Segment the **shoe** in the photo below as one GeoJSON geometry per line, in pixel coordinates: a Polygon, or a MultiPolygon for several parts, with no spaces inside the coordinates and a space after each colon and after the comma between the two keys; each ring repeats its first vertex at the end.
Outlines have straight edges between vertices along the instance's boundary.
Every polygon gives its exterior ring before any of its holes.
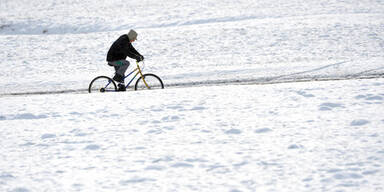
{"type": "Polygon", "coordinates": [[[118,84],[118,90],[116,91],[126,91],[126,88],[124,84],[118,84]]]}
{"type": "Polygon", "coordinates": [[[124,77],[123,76],[119,74],[115,74],[115,77],[114,75],[113,80],[120,83],[124,83],[124,77]]]}

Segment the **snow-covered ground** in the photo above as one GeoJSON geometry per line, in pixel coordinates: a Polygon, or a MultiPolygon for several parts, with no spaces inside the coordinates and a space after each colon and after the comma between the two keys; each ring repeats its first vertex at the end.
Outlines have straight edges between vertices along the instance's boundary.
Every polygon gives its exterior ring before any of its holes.
{"type": "Polygon", "coordinates": [[[205,1],[177,0],[160,1],[154,0],[131,1],[47,0],[34,1],[14,0],[0,3],[0,152],[0,191],[22,192],[27,191],[297,191],[384,191],[384,78],[384,0],[347,1],[337,0],[292,0],[288,1],[210,0],[205,1]],[[131,27],[139,31],[139,40],[133,44],[146,58],[146,71],[159,75],[167,85],[164,90],[104,94],[100,95],[83,93],[96,75],[112,75],[113,71],[105,62],[106,53],[110,45],[118,36],[127,32],[131,27]],[[77,89],[81,93],[13,96],[11,94],[38,92],[57,92],[77,89]],[[338,81],[312,81],[315,79],[350,79],[338,81]]]}
{"type": "Polygon", "coordinates": [[[91,79],[98,75],[112,75],[113,69],[105,64],[106,54],[112,42],[133,27],[139,32],[139,39],[134,46],[147,58],[147,71],[154,72],[163,78],[166,84],[171,85],[237,80],[259,82],[280,81],[286,79],[329,78],[340,78],[384,74],[384,1],[361,1],[357,2],[304,0],[288,1],[260,1],[238,0],[182,1],[178,0],[162,1],[151,0],[143,1],[130,1],[112,0],[107,2],[55,0],[28,1],[16,0],[0,3],[0,54],[2,69],[0,73],[0,94],[41,91],[52,91],[72,89],[86,89],[91,79]]]}
{"type": "Polygon", "coordinates": [[[0,119],[1,134],[0,175],[0,191],[7,191],[233,191],[383,191],[384,169],[384,96],[384,79],[314,82],[267,85],[236,85],[212,87],[183,88],[98,95],[72,94],[1,98],[2,109],[0,119]]]}

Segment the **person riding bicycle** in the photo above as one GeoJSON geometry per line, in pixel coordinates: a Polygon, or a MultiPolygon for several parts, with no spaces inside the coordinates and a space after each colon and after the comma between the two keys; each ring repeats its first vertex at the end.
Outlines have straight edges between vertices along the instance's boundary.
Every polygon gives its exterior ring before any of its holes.
{"type": "Polygon", "coordinates": [[[124,83],[124,79],[125,73],[128,68],[130,64],[129,61],[126,60],[127,56],[139,62],[144,60],[144,58],[132,45],[132,44],[137,38],[137,32],[133,30],[129,30],[128,34],[121,35],[111,46],[108,52],[107,57],[107,61],[109,66],[113,66],[115,69],[115,75],[112,79],[119,83],[118,86],[118,91],[125,91],[126,89],[124,83]]]}

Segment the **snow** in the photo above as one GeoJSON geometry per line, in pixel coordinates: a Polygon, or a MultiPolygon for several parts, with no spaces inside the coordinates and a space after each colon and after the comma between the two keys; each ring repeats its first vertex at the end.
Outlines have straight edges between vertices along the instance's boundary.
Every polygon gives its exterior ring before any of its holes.
{"type": "Polygon", "coordinates": [[[3,27],[0,37],[2,44],[0,55],[3,59],[2,65],[7,66],[0,71],[0,84],[6,89],[0,90],[0,94],[9,93],[72,90],[85,89],[92,78],[98,75],[112,75],[113,71],[105,62],[106,52],[113,41],[120,35],[127,32],[130,27],[135,28],[139,33],[139,39],[134,46],[146,57],[148,70],[160,75],[167,84],[172,86],[236,81],[242,81],[262,83],[288,80],[322,78],[345,78],[383,74],[384,46],[384,5],[379,1],[367,1],[356,5],[331,0],[326,4],[304,1],[291,1],[252,3],[248,1],[219,1],[199,2],[199,6],[195,6],[189,1],[169,1],[160,3],[153,1],[136,1],[128,6],[126,2],[114,1],[97,4],[91,1],[49,1],[29,2],[19,1],[2,3],[3,27]],[[115,17],[114,12],[127,12],[127,17],[115,17]],[[6,10],[18,10],[26,15],[6,10]],[[31,5],[37,10],[30,10],[31,5]],[[165,12],[164,7],[170,8],[165,12]]]}
{"type": "Polygon", "coordinates": [[[92,94],[39,95],[2,98],[1,135],[2,152],[0,174],[1,188],[6,191],[21,187],[29,191],[127,191],[217,191],[382,191],[384,149],[383,145],[384,119],[382,113],[384,104],[383,79],[313,82],[266,85],[235,85],[157,90],[98,95],[92,94]]]}
{"type": "Polygon", "coordinates": [[[0,191],[231,191],[384,191],[384,115],[384,2],[379,0],[347,1],[330,0],[320,1],[307,0],[277,1],[220,0],[198,1],[170,0],[165,2],[152,0],[132,1],[43,0],[39,1],[12,0],[0,3],[0,54],[1,60],[0,81],[0,191]],[[113,69],[106,65],[105,58],[108,48],[118,36],[127,32],[132,27],[139,32],[138,41],[133,44],[146,58],[145,71],[157,74],[165,83],[166,89],[160,90],[99,94],[87,94],[86,90],[90,81],[98,75],[112,75],[113,69]]]}

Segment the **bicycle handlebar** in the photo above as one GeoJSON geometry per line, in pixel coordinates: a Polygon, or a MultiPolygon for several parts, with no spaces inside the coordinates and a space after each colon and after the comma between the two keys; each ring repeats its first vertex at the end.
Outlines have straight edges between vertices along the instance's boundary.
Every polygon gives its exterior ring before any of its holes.
{"type": "Polygon", "coordinates": [[[144,70],[145,65],[143,64],[145,64],[143,60],[141,61],[136,61],[137,67],[141,69],[142,70],[144,70]],[[142,67],[139,66],[139,63],[142,62],[142,67]]]}

